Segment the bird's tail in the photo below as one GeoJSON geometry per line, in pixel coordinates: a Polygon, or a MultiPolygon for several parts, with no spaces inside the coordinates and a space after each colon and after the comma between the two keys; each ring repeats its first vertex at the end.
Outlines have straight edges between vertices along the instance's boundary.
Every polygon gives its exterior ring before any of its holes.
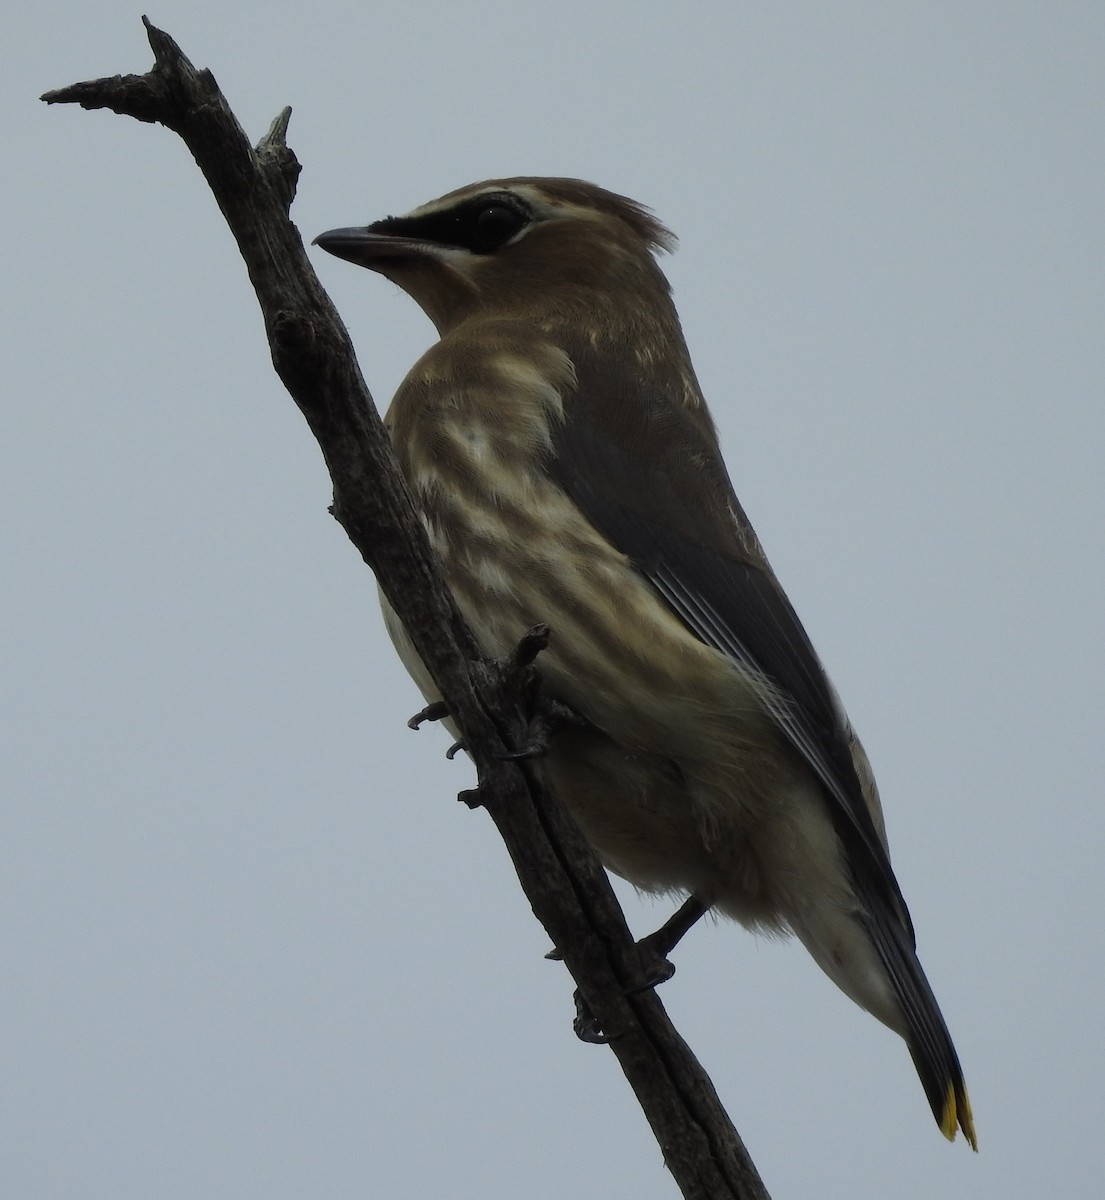
{"type": "Polygon", "coordinates": [[[916,953],[909,931],[895,915],[884,913],[866,921],[874,946],[892,985],[905,1023],[904,1036],[934,1116],[944,1136],[953,1141],[958,1127],[974,1150],[978,1148],[970,1105],[961,1067],[951,1037],[916,953]]]}
{"type": "Polygon", "coordinates": [[[937,1123],[949,1141],[960,1128],[973,1149],[978,1149],[971,1111],[960,1063],[941,1012],[916,954],[912,928],[904,905],[866,880],[854,878],[858,910],[849,913],[824,905],[804,911],[800,919],[791,916],[790,925],[824,971],[845,993],[905,1039],[937,1123]]]}

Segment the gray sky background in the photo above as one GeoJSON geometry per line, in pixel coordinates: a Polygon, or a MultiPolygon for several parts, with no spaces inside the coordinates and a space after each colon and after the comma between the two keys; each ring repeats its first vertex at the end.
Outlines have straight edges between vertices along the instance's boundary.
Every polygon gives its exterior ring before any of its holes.
{"type": "MultiPolygon", "coordinates": [[[[918,926],[921,953],[963,1058],[981,1140],[978,1156],[939,1137],[902,1043],[837,993],[797,945],[758,940],[729,924],[695,931],[662,998],[708,1070],[776,1198],[1099,1196],[1103,1149],[1102,599],[1105,10],[1097,3],[486,3],[186,4],[166,1],[149,14],[218,80],[254,140],[285,103],[295,108],[289,139],[305,167],[293,215],[305,236],[401,211],[461,184],[501,174],[576,174],[647,202],[682,238],[666,267],[739,492],[869,748],[883,792],[897,872],[918,926]]],[[[4,793],[0,869],[0,1195],[15,1200],[673,1197],[677,1192],[611,1055],[573,1039],[569,982],[524,902],[490,821],[454,802],[472,771],[444,760],[446,733],[403,726],[419,702],[386,641],[370,576],[326,510],[329,484],[314,441],[273,374],[246,272],[202,179],[175,135],[117,117],[38,104],[43,89],[151,64],[135,5],[12,6],[3,49],[6,433],[2,440],[4,793]]],[[[412,303],[385,281],[314,251],[317,268],[349,323],[381,407],[434,332],[412,303]]],[[[622,888],[632,926],[645,933],[671,910],[622,888]]]]}

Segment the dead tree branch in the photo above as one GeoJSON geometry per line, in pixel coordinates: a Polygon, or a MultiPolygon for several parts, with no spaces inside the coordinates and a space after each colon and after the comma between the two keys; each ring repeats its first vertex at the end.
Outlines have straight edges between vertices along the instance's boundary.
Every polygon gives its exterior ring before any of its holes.
{"type": "Polygon", "coordinates": [[[547,930],[602,1029],[614,1035],[610,1044],[641,1104],[683,1195],[694,1200],[766,1200],[766,1192],[709,1079],[671,1024],[654,989],[633,990],[641,978],[641,961],[604,871],[569,816],[548,789],[538,760],[512,760],[505,755],[525,744],[533,709],[525,671],[485,660],[446,589],[425,533],[392,459],[389,443],[357,364],[346,330],[316,277],[289,214],[300,166],[284,141],[290,110],[282,112],[256,147],[252,148],[209,71],[195,69],[171,38],[144,20],[156,63],[148,73],[100,79],[45,93],[46,103],[75,103],[165,125],[183,138],[207,181],[240,249],[261,306],[275,368],[317,438],[334,485],[333,513],[372,570],[442,692],[479,774],[478,800],[490,814],[507,846],[532,909],[547,930]]]}

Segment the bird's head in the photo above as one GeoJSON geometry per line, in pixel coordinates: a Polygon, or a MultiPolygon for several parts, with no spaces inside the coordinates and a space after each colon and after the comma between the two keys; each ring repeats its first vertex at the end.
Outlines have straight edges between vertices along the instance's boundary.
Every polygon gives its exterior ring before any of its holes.
{"type": "Polygon", "coordinates": [[[383,274],[412,296],[444,335],[471,315],[523,316],[549,322],[633,311],[627,301],[637,291],[642,306],[669,300],[667,283],[654,261],[654,252],[673,249],[674,237],[642,205],[584,181],[558,178],[509,178],[473,184],[444,195],[403,216],[387,217],[366,226],[334,229],[317,236],[315,243],[334,255],[383,274]]]}

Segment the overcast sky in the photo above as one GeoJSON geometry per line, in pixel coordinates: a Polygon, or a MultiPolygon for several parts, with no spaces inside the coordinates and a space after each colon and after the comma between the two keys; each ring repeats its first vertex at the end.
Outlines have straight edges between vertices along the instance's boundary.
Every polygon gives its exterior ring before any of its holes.
{"type": "MultiPolygon", "coordinates": [[[[703,925],[680,948],[662,1000],[709,1072],[775,1198],[964,1200],[1101,1194],[1103,1101],[1102,639],[1105,11],[1099,3],[462,3],[209,4],[166,0],[148,14],[216,77],[254,141],[286,103],[303,174],[292,214],[305,236],[402,211],[466,182],[506,174],[578,175],[648,203],[682,240],[666,267],[738,491],[869,749],[884,797],[894,862],[918,929],[921,954],[956,1041],[974,1102],[981,1154],[938,1135],[903,1043],[833,989],[797,944],[758,940],[734,925],[703,925]]],[[[454,801],[472,769],[444,759],[446,732],[404,728],[419,699],[387,644],[370,575],[327,511],[329,483],[315,443],[273,373],[245,270],[203,180],[175,135],[124,118],[39,104],[38,93],[79,79],[147,69],[152,59],[133,3],[12,5],[3,49],[6,434],[0,441],[3,530],[3,802],[0,847],[0,1194],[8,1200],[246,1200],[669,1198],[678,1194],[612,1055],[573,1039],[570,982],[522,897],[491,822],[454,801]]],[[[348,322],[381,407],[434,333],[414,304],[382,279],[313,250],[316,267],[348,322]]],[[[646,933],[671,910],[620,887],[633,928],[646,933]]]]}

